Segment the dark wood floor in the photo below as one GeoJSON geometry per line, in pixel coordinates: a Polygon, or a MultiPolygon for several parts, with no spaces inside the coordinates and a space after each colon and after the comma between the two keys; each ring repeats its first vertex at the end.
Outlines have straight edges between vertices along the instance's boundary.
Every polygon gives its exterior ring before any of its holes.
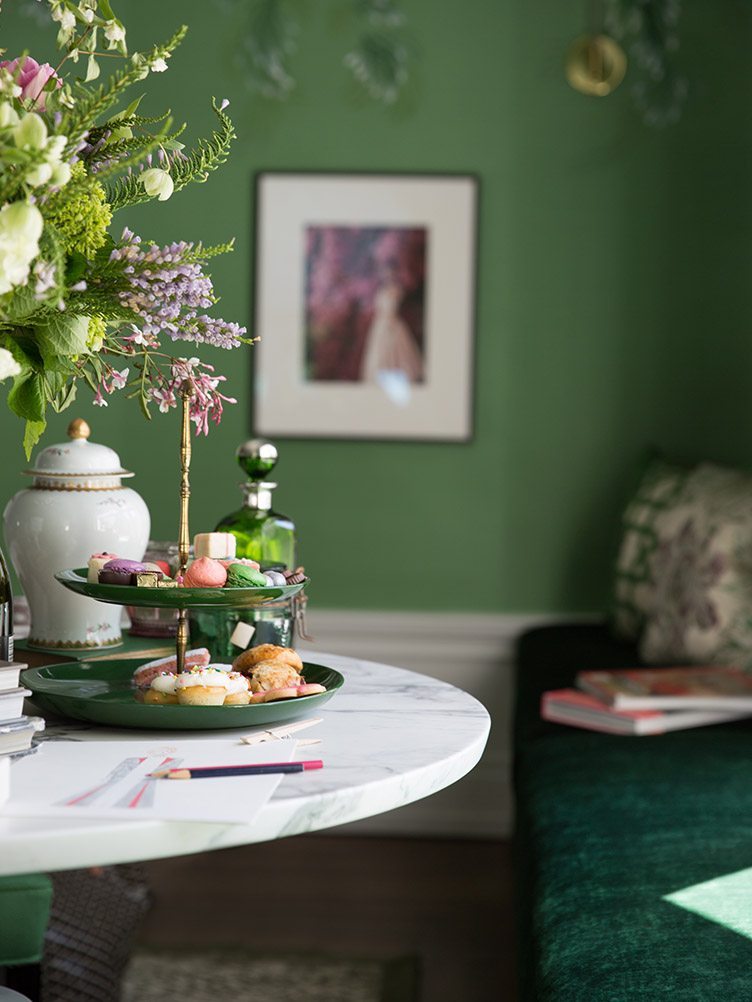
{"type": "Polygon", "coordinates": [[[142,930],[141,940],[152,945],[207,944],[207,935],[218,944],[245,944],[259,951],[322,951],[346,956],[375,957],[418,955],[423,968],[422,1002],[515,1002],[511,849],[506,842],[370,838],[357,836],[309,835],[259,845],[149,863],[147,868],[156,902],[142,930]]]}

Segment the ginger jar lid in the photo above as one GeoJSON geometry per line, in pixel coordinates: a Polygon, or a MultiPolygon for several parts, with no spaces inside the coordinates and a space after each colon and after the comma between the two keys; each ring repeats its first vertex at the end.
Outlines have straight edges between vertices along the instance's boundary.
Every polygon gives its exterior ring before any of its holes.
{"type": "Polygon", "coordinates": [[[117,453],[109,447],[88,441],[92,430],[84,419],[76,418],[67,428],[68,442],[48,446],[38,453],[33,468],[23,472],[35,478],[34,486],[70,486],[74,489],[102,489],[119,485],[121,477],[133,477],[133,473],[123,468],[117,453]]]}

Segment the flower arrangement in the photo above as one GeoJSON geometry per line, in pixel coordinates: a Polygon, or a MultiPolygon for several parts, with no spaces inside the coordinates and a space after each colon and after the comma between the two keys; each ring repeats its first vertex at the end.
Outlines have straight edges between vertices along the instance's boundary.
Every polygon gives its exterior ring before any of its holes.
{"type": "Polygon", "coordinates": [[[210,136],[188,152],[179,140],[183,128],[172,129],[168,115],[150,119],[138,113],[140,98],[122,108],[124,91],[151,74],[164,72],[186,29],[148,51],[128,54],[125,29],[108,0],[46,0],[52,20],[58,24],[57,44],[63,54],[57,67],[38,64],[28,53],[0,62],[0,380],[13,378],[7,397],[9,409],[25,421],[24,448],[28,456],[45,429],[47,407],[60,412],[72,403],[82,380],[94,394],[94,405],[105,406],[115,390],[137,399],[146,418],[153,405],[163,412],[178,405],[185,381],[192,383],[191,416],[198,434],[220,420],[224,403],[236,401],[220,392],[225,378],[195,357],[174,357],[161,341],[216,345],[228,349],[250,342],[243,327],[208,315],[216,300],[211,279],[203,267],[213,256],[231,250],[232,243],[211,247],[180,241],[161,247],[145,242],[125,226],[117,237],[110,234],[114,214],[133,204],[167,199],[191,182],[201,182],[226,160],[235,132],[224,102],[212,102],[218,125],[210,136]],[[120,65],[108,80],[100,82],[101,43],[120,65]],[[86,69],[76,77],[63,70],[86,69]]]}

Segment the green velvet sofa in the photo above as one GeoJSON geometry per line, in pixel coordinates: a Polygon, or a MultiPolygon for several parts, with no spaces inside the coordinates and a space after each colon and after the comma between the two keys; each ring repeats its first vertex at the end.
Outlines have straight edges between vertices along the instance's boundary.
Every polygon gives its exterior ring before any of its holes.
{"type": "MultiPolygon", "coordinates": [[[[538,713],[542,691],[571,685],[578,669],[627,667],[640,664],[634,646],[614,641],[605,625],[569,624],[538,628],[523,635],[518,644],[515,731],[520,989],[520,1002],[643,1002],[661,1000],[704,1002],[748,1002],[752,997],[752,939],[715,920],[665,899],[677,891],[752,867],[752,720],[646,737],[618,737],[542,722],[538,713]]],[[[734,898],[739,926],[752,928],[752,893],[734,898]]]]}

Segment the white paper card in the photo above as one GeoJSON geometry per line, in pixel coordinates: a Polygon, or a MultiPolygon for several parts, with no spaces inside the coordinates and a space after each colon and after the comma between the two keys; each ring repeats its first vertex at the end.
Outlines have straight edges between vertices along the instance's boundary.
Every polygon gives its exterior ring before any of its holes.
{"type": "Polygon", "coordinates": [[[205,741],[143,740],[134,741],[45,741],[35,755],[17,762],[11,773],[11,796],[3,810],[5,816],[74,816],[78,813],[90,817],[148,820],[170,820],[249,824],[272,796],[282,778],[282,774],[175,780],[148,778],[149,773],[163,769],[279,762],[289,762],[295,755],[295,742],[273,742],[268,745],[243,746],[237,739],[205,741]]]}

